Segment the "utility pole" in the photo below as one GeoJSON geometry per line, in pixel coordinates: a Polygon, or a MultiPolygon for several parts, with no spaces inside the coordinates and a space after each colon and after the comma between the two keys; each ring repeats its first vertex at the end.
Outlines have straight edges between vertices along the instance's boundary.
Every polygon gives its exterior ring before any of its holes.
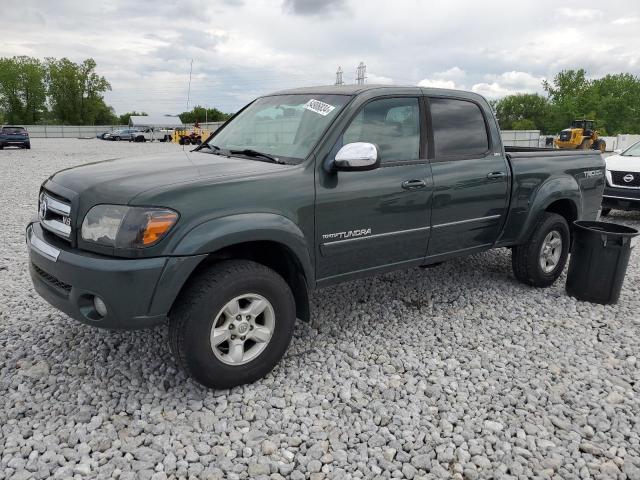
{"type": "Polygon", "coordinates": [[[356,82],[359,86],[360,85],[364,84],[367,77],[366,76],[366,65],[361,61],[358,66],[357,69],[357,73],[356,82]]]}
{"type": "Polygon", "coordinates": [[[190,96],[191,83],[192,75],[193,59],[191,59],[190,70],[188,87],[187,106],[186,111],[189,112],[190,96]]]}
{"type": "Polygon", "coordinates": [[[341,66],[339,66],[337,70],[336,75],[335,85],[344,85],[343,76],[343,70],[341,66]]]}

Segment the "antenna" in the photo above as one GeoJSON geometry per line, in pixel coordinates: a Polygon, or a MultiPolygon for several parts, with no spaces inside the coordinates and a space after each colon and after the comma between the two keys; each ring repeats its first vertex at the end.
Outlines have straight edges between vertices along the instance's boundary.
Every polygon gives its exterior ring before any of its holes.
{"type": "Polygon", "coordinates": [[[191,59],[190,70],[188,87],[187,106],[186,111],[189,111],[190,97],[191,82],[192,74],[193,63],[193,59],[191,59]]]}
{"type": "Polygon", "coordinates": [[[366,65],[361,61],[358,66],[357,69],[357,74],[356,83],[360,85],[364,84],[367,77],[366,76],[366,65]]]}
{"type": "Polygon", "coordinates": [[[343,76],[343,70],[341,66],[339,66],[336,72],[336,76],[335,85],[344,85],[343,76]]]}

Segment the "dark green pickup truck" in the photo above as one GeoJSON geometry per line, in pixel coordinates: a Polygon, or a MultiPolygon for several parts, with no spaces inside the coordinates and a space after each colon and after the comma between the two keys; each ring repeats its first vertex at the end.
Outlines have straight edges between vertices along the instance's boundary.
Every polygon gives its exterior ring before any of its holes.
{"type": "Polygon", "coordinates": [[[98,327],[132,329],[169,322],[171,348],[181,366],[198,381],[212,387],[228,387],[256,380],[269,372],[287,350],[296,318],[309,321],[308,297],[310,290],[381,272],[431,264],[497,247],[511,247],[515,278],[539,288],[553,284],[566,264],[573,220],[596,220],[604,186],[604,162],[599,152],[504,148],[493,112],[483,97],[471,93],[414,87],[340,86],[289,90],[262,97],[246,106],[195,150],[100,162],[60,171],[42,183],[39,202],[39,218],[27,226],[31,274],[36,290],[54,306],[82,322],[98,327]]]}

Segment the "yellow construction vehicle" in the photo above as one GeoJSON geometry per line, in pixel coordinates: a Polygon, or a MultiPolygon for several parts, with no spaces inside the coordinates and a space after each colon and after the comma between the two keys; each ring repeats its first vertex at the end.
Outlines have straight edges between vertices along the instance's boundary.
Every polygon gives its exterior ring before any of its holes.
{"type": "Polygon", "coordinates": [[[560,149],[590,149],[599,150],[603,153],[606,149],[606,143],[599,135],[598,131],[594,127],[594,120],[581,119],[573,121],[570,127],[561,131],[559,137],[554,142],[556,147],[560,149]]]}

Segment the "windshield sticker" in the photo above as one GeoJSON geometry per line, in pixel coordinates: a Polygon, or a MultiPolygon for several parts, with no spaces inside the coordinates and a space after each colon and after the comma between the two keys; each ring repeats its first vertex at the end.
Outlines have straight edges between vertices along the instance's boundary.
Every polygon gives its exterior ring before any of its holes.
{"type": "Polygon", "coordinates": [[[321,115],[325,116],[335,109],[335,106],[331,105],[315,99],[310,99],[304,106],[305,109],[312,111],[321,115]]]}

